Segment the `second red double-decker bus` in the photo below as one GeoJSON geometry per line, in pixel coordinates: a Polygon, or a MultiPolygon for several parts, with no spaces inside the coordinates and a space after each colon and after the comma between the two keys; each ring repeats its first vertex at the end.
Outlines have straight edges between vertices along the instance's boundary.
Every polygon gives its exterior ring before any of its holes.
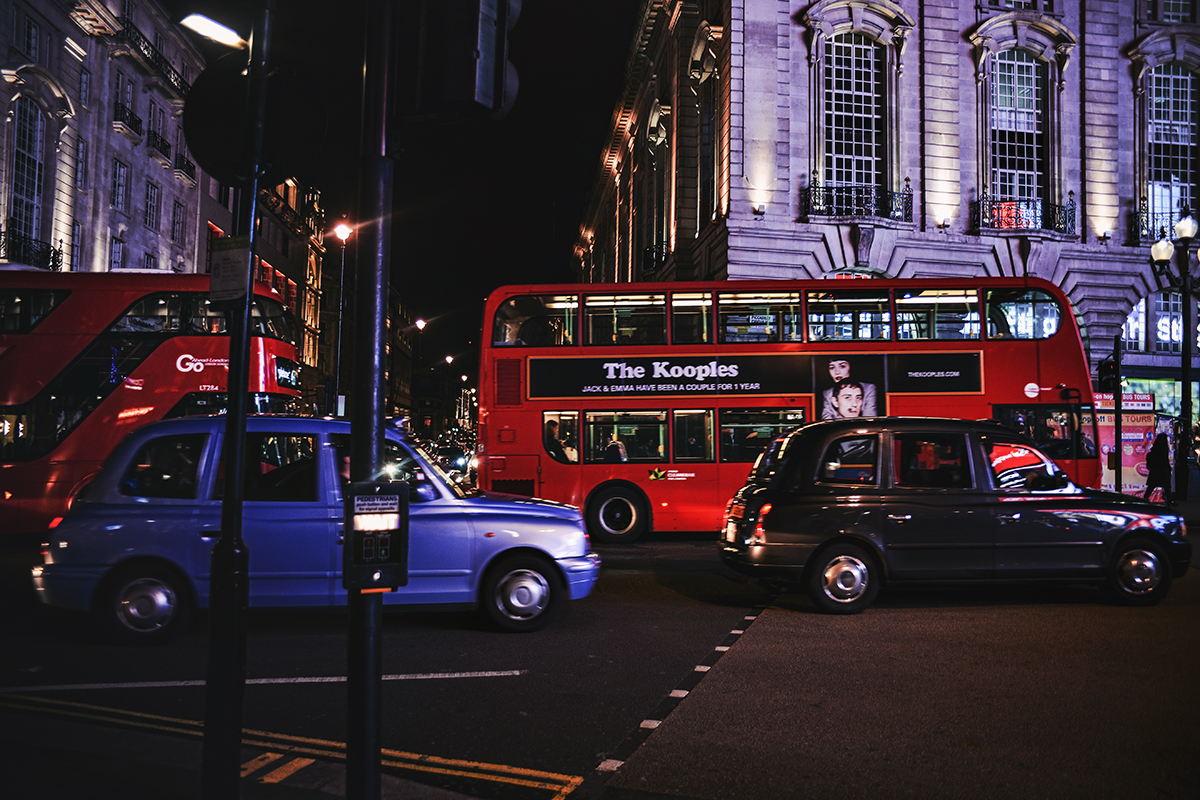
{"type": "MultiPolygon", "coordinates": [[[[69,501],[128,431],[163,417],[224,411],[229,352],[225,317],[209,305],[209,276],[153,273],[61,273],[15,268],[0,270],[0,533],[42,530],[66,509],[69,501]]],[[[253,411],[294,411],[299,397],[299,369],[293,323],[278,294],[266,284],[256,284],[252,303],[250,377],[253,411]]]]}
{"type": "Polygon", "coordinates": [[[553,499],[582,507],[593,535],[605,541],[631,540],[650,530],[717,530],[725,504],[767,442],[789,427],[823,418],[882,415],[916,415],[998,420],[1031,436],[1081,484],[1095,486],[1100,476],[1089,369],[1069,301],[1056,286],[1039,279],[969,278],[956,280],[763,281],[516,286],[495,290],[486,304],[481,369],[479,482],[482,488],[553,499]]]}

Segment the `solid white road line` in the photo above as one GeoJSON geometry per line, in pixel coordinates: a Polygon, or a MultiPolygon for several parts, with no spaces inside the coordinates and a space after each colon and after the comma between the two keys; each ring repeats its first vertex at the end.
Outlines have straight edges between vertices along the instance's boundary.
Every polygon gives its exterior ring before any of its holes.
{"type": "MultiPolygon", "coordinates": [[[[162,681],[26,686],[0,687],[0,692],[9,694],[50,691],[109,689],[168,688],[204,686],[206,682],[202,680],[190,681],[162,681]]],[[[470,672],[395,674],[380,676],[383,681],[425,680],[446,679],[511,677],[524,675],[528,670],[470,672]]],[[[246,685],[344,683],[348,679],[344,676],[317,676],[313,677],[253,678],[245,680],[246,685]]]]}

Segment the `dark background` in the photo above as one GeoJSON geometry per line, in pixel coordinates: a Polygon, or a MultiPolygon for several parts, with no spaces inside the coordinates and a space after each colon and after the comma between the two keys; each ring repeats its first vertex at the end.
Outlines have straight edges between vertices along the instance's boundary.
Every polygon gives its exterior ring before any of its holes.
{"type": "MultiPolygon", "coordinates": [[[[571,264],[573,246],[622,85],[641,0],[523,0],[520,18],[509,36],[509,59],[516,67],[521,84],[514,105],[503,119],[493,120],[481,115],[458,115],[436,119],[399,118],[393,128],[396,158],[391,283],[399,290],[412,315],[431,322],[423,335],[423,356],[457,355],[467,373],[475,369],[483,300],[491,289],[504,284],[576,280],[571,264]]],[[[287,171],[320,189],[330,228],[345,215],[352,224],[357,217],[362,63],[366,0],[280,0],[275,10],[271,51],[278,61],[300,66],[312,113],[305,123],[325,131],[317,148],[287,171]]],[[[203,13],[249,36],[258,4],[243,0],[163,0],[176,22],[188,13],[203,13]]],[[[412,80],[420,66],[412,49],[397,41],[398,83],[412,80]]],[[[395,2],[403,26],[418,3],[395,2]]],[[[211,60],[228,51],[202,42],[201,48],[211,60]]],[[[353,271],[354,239],[347,246],[347,273],[353,271]]],[[[337,240],[327,237],[327,258],[336,258],[337,240]]]]}

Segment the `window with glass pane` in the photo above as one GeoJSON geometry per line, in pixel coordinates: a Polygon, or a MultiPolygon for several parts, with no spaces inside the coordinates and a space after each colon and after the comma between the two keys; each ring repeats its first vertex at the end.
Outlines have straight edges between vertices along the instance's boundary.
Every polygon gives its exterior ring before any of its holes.
{"type": "Polygon", "coordinates": [[[197,497],[197,478],[198,468],[208,434],[196,433],[165,436],[152,439],[141,448],[130,463],[119,483],[119,492],[126,496],[180,499],[188,499],[197,497]]]}
{"type": "Polygon", "coordinates": [[[893,473],[897,486],[909,488],[970,488],[972,484],[966,439],[961,435],[901,432],[893,435],[893,473]]]}
{"type": "Polygon", "coordinates": [[[576,340],[579,303],[577,295],[520,295],[508,299],[498,308],[493,323],[493,346],[523,346],[530,347],[574,345],[576,340]]]}
{"type": "Polygon", "coordinates": [[[808,333],[810,341],[891,340],[891,316],[887,291],[869,291],[829,291],[809,292],[807,298],[808,312],[808,333]]]}
{"type": "Polygon", "coordinates": [[[1191,23],[1195,21],[1195,16],[1193,8],[1195,0],[1151,0],[1151,19],[1161,22],[1174,23],[1191,23]]]}
{"type": "Polygon", "coordinates": [[[1062,308],[1053,297],[1039,290],[1008,289],[1004,290],[988,290],[985,303],[988,339],[1047,339],[1059,330],[1062,319],[1062,308]]]}
{"type": "Polygon", "coordinates": [[[23,290],[13,289],[0,290],[0,332],[9,333],[24,333],[30,330],[70,293],[62,290],[27,289],[23,290]]]}
{"type": "Polygon", "coordinates": [[[736,409],[720,409],[718,413],[719,425],[719,458],[722,463],[752,463],[773,439],[790,429],[804,423],[804,409],[764,409],[740,408],[736,409]]]}
{"type": "Polygon", "coordinates": [[[673,413],[674,425],[674,461],[679,462],[710,462],[714,461],[713,410],[678,410],[673,413]]]}
{"type": "Polygon", "coordinates": [[[110,329],[115,332],[136,332],[143,333],[176,332],[180,330],[183,313],[183,302],[181,296],[177,294],[158,293],[146,297],[134,304],[110,329]]]}
{"type": "Polygon", "coordinates": [[[902,340],[921,340],[928,339],[949,340],[980,339],[980,330],[977,291],[961,289],[938,289],[913,292],[897,293],[896,308],[898,338],[902,340]]]}
{"type": "MultiPolygon", "coordinates": [[[[273,433],[247,433],[245,447],[246,467],[244,477],[244,500],[249,501],[286,502],[313,502],[317,500],[318,468],[316,437],[309,435],[273,433]]],[[[219,468],[213,498],[223,497],[223,461],[219,468]]]]}
{"type": "Polygon", "coordinates": [[[626,412],[587,412],[585,416],[585,447],[584,460],[588,463],[656,462],[665,462],[667,458],[667,411],[630,411],[626,412]]]}
{"type": "Polygon", "coordinates": [[[631,294],[627,295],[593,295],[585,297],[584,320],[586,345],[637,344],[666,344],[666,294],[631,294]]]}
{"type": "Polygon", "coordinates": [[[1190,207],[1194,201],[1193,187],[1197,179],[1195,167],[1196,160],[1197,126],[1196,88],[1194,75],[1181,63],[1162,64],[1150,71],[1148,78],[1148,204],[1155,228],[1167,227],[1168,232],[1185,207],[1190,207]]]}
{"type": "Polygon", "coordinates": [[[671,295],[672,334],[674,344],[712,343],[712,301],[710,293],[677,293],[671,295]]]}
{"type": "MultiPolygon", "coordinates": [[[[870,190],[869,197],[874,198],[874,190],[882,186],[885,140],[883,121],[883,47],[872,39],[858,32],[828,37],[825,47],[825,156],[824,179],[827,187],[862,187],[870,190]]],[[[834,214],[874,213],[873,202],[856,197],[854,192],[835,192],[830,194],[834,214]]]]}
{"type": "MultiPolygon", "coordinates": [[[[15,101],[15,133],[13,151],[12,191],[8,222],[5,226],[6,231],[37,239],[41,236],[42,196],[44,188],[45,120],[37,104],[27,97],[18,97],[15,101]]],[[[10,241],[9,246],[10,259],[16,249],[10,241]]]]}
{"type": "Polygon", "coordinates": [[[1045,100],[1046,66],[1024,50],[1010,49],[993,54],[991,77],[991,191],[995,203],[991,225],[1002,228],[1041,228],[1046,151],[1043,125],[1045,100]]]}
{"type": "Polygon", "coordinates": [[[718,293],[718,313],[720,341],[724,343],[802,341],[802,319],[800,292],[737,292],[733,293],[718,293]]]}
{"type": "Polygon", "coordinates": [[[860,485],[877,485],[879,444],[877,435],[844,437],[831,443],[821,459],[818,476],[818,481],[834,483],[850,483],[860,485]]]}
{"type": "Polygon", "coordinates": [[[545,451],[556,461],[563,463],[579,463],[578,411],[544,411],[543,416],[543,442],[545,451]]]}
{"type": "Polygon", "coordinates": [[[1123,328],[1122,339],[1123,349],[1130,351],[1144,351],[1146,347],[1146,299],[1137,302],[1126,319],[1123,328]]]}
{"type": "Polygon", "coordinates": [[[1155,351],[1162,353],[1180,353],[1182,338],[1182,311],[1181,296],[1174,292],[1160,292],[1154,295],[1155,303],[1155,351]]]}

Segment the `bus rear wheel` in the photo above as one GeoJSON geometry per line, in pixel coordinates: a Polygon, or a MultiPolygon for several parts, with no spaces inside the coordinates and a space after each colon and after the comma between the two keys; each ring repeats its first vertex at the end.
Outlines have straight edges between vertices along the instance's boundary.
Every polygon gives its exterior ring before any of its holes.
{"type": "Polygon", "coordinates": [[[611,487],[600,492],[592,502],[588,515],[588,526],[589,534],[599,541],[609,543],[628,543],[636,540],[646,533],[649,527],[648,514],[641,499],[631,490],[621,487],[611,487]]]}

